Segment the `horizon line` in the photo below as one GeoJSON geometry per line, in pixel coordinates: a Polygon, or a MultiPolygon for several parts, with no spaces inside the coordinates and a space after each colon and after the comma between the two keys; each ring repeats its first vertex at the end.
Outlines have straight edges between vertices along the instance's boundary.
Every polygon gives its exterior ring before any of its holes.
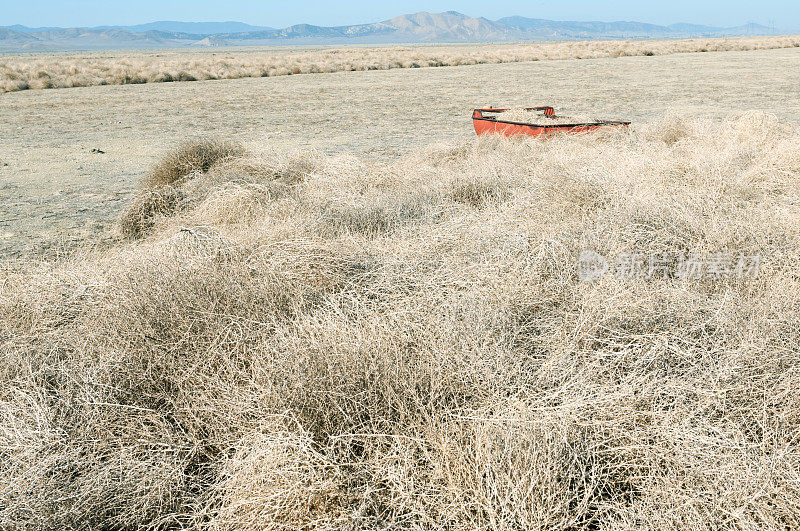
{"type": "Polygon", "coordinates": [[[370,25],[391,20],[395,18],[424,14],[434,15],[455,14],[473,19],[482,19],[498,23],[501,19],[514,17],[552,22],[603,23],[636,23],[668,28],[675,25],[684,24],[720,29],[738,28],[751,25],[774,29],[800,29],[800,25],[779,26],[774,23],[767,25],[758,22],[750,21],[731,26],[681,20],[665,24],[632,19],[603,20],[599,19],[553,19],[533,17],[515,14],[502,16],[493,20],[484,16],[473,16],[454,10],[438,12],[422,11],[405,13],[386,19],[367,22],[350,24],[328,25],[313,24],[306,22],[299,22],[285,26],[275,26],[245,22],[241,20],[178,20],[162,19],[139,23],[61,26],[34,26],[18,23],[0,26],[4,28],[22,27],[28,29],[102,29],[125,28],[161,23],[196,24],[241,24],[258,28],[268,28],[276,30],[286,29],[302,25],[327,28],[333,28],[370,25]]]}

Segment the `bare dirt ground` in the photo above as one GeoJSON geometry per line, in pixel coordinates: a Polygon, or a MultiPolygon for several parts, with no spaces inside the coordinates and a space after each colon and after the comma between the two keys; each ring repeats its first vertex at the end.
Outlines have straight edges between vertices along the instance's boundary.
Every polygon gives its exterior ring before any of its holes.
{"type": "Polygon", "coordinates": [[[800,80],[800,49],[773,50],[598,59],[324,74],[179,83],[94,87],[0,94],[0,258],[9,258],[50,253],[87,242],[102,242],[113,238],[116,220],[147,169],[165,152],[188,138],[216,137],[281,147],[353,153],[387,160],[418,146],[471,136],[470,110],[481,105],[551,104],[573,113],[645,121],[672,109],[708,117],[723,117],[740,110],[760,109],[792,121],[800,121],[800,100],[796,96],[800,80]]]}

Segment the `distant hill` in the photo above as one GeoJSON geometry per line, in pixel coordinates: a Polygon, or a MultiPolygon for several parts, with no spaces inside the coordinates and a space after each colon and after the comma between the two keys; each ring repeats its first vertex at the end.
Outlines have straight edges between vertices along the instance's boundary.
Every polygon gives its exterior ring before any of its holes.
{"type": "Polygon", "coordinates": [[[188,45],[203,38],[202,36],[154,31],[142,32],[132,32],[120,29],[110,29],[102,30],[75,28],[51,29],[28,33],[0,28],[0,50],[17,51],[75,50],[96,49],[127,49],[160,48],[188,45]]]}
{"type": "Polygon", "coordinates": [[[60,27],[29,27],[17,24],[14,25],[1,27],[4,29],[8,29],[18,31],[24,33],[33,33],[43,31],[65,29],[60,27]]]}
{"type": "Polygon", "coordinates": [[[369,24],[333,27],[324,27],[305,24],[296,25],[280,30],[226,34],[220,36],[231,41],[241,41],[252,44],[259,40],[274,43],[316,44],[353,42],[368,43],[391,42],[472,42],[524,40],[527,32],[483,18],[472,18],[452,11],[438,14],[424,12],[399,16],[389,20],[369,24]]]}
{"type": "Polygon", "coordinates": [[[210,36],[202,39],[191,44],[194,46],[209,47],[215,47],[230,46],[229,42],[217,36],[210,36]]]}
{"type": "Polygon", "coordinates": [[[226,46],[259,45],[415,43],[435,42],[448,43],[583,39],[621,39],[678,38],[785,34],[789,32],[752,24],[729,28],[723,28],[682,23],[663,26],[638,22],[556,21],[513,16],[494,21],[484,18],[473,18],[454,11],[435,14],[424,12],[399,16],[385,21],[359,25],[328,27],[301,24],[282,29],[254,26],[238,22],[210,22],[206,23],[165,21],[129,26],[86,28],[32,28],[16,25],[0,29],[0,50],[12,51],[88,49],[161,48],[196,46],[226,46]]]}
{"type": "Polygon", "coordinates": [[[38,41],[39,39],[24,32],[9,28],[0,28],[0,42],[5,43],[12,43],[24,44],[38,41]]]}
{"type": "Polygon", "coordinates": [[[501,23],[526,30],[530,34],[540,38],[671,38],[732,36],[781,34],[782,32],[756,24],[751,24],[735,27],[716,27],[681,23],[663,26],[638,22],[619,21],[615,22],[605,22],[589,21],[585,22],[571,21],[556,21],[518,17],[507,17],[497,20],[501,23]]]}
{"type": "Polygon", "coordinates": [[[770,35],[794,33],[793,31],[784,29],[777,29],[753,23],[743,25],[734,27],[720,28],[713,27],[679,23],[670,25],[669,28],[679,33],[700,36],[738,36],[761,35],[770,35]]]}
{"type": "Polygon", "coordinates": [[[159,31],[203,35],[212,35],[226,33],[237,33],[252,32],[268,30],[274,30],[274,28],[261,26],[255,26],[239,22],[189,22],[167,21],[158,21],[155,22],[130,26],[104,26],[91,29],[101,29],[118,28],[133,32],[159,31]]]}
{"type": "Polygon", "coordinates": [[[556,21],[541,19],[534,19],[522,17],[505,17],[497,21],[507,25],[525,30],[530,34],[542,39],[573,38],[595,38],[600,35],[606,38],[665,38],[682,36],[682,32],[672,30],[666,27],[651,24],[636,22],[603,22],[589,21],[585,22],[571,21],[556,21]]]}
{"type": "Polygon", "coordinates": [[[454,41],[493,41],[514,40],[526,37],[525,32],[498,21],[493,21],[483,18],[472,18],[453,11],[439,14],[432,14],[424,12],[411,15],[403,15],[384,22],[399,34],[410,37],[414,41],[431,42],[454,41]]]}

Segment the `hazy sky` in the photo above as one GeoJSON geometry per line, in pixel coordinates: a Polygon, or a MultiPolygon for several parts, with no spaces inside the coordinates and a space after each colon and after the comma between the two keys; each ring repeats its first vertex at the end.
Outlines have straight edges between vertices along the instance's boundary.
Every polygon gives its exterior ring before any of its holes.
{"type": "Polygon", "coordinates": [[[130,0],[123,2],[104,0],[60,1],[52,0],[0,0],[0,25],[22,24],[29,26],[63,26],[128,25],[161,20],[200,21],[239,21],[257,25],[284,27],[299,23],[322,25],[344,25],[380,21],[400,14],[421,11],[438,12],[453,10],[472,16],[481,16],[492,19],[513,15],[560,20],[632,20],[661,24],[680,22],[729,26],[752,22],[784,28],[800,28],[800,0],[670,0],[653,2],[645,0],[592,1],[588,0],[452,0],[448,1],[430,0],[351,0],[329,1],[316,0],[268,1],[240,0],[130,0]]]}

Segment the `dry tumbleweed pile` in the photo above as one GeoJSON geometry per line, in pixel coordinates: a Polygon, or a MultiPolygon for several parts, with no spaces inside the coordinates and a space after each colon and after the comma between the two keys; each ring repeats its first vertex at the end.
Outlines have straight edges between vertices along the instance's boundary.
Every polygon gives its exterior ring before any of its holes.
{"type": "Polygon", "coordinates": [[[673,528],[710,529],[795,528],[800,526],[800,131],[763,114],[749,113],[721,124],[674,116],[622,131],[546,140],[482,138],[459,145],[434,146],[387,165],[354,158],[231,150],[166,186],[145,189],[133,208],[140,227],[115,249],[47,263],[3,266],[0,275],[0,527],[279,529],[342,528],[568,529],[673,528]],[[760,254],[763,259],[758,277],[605,276],[581,283],[575,263],[586,248],[609,258],[626,253],[760,254]]]}

